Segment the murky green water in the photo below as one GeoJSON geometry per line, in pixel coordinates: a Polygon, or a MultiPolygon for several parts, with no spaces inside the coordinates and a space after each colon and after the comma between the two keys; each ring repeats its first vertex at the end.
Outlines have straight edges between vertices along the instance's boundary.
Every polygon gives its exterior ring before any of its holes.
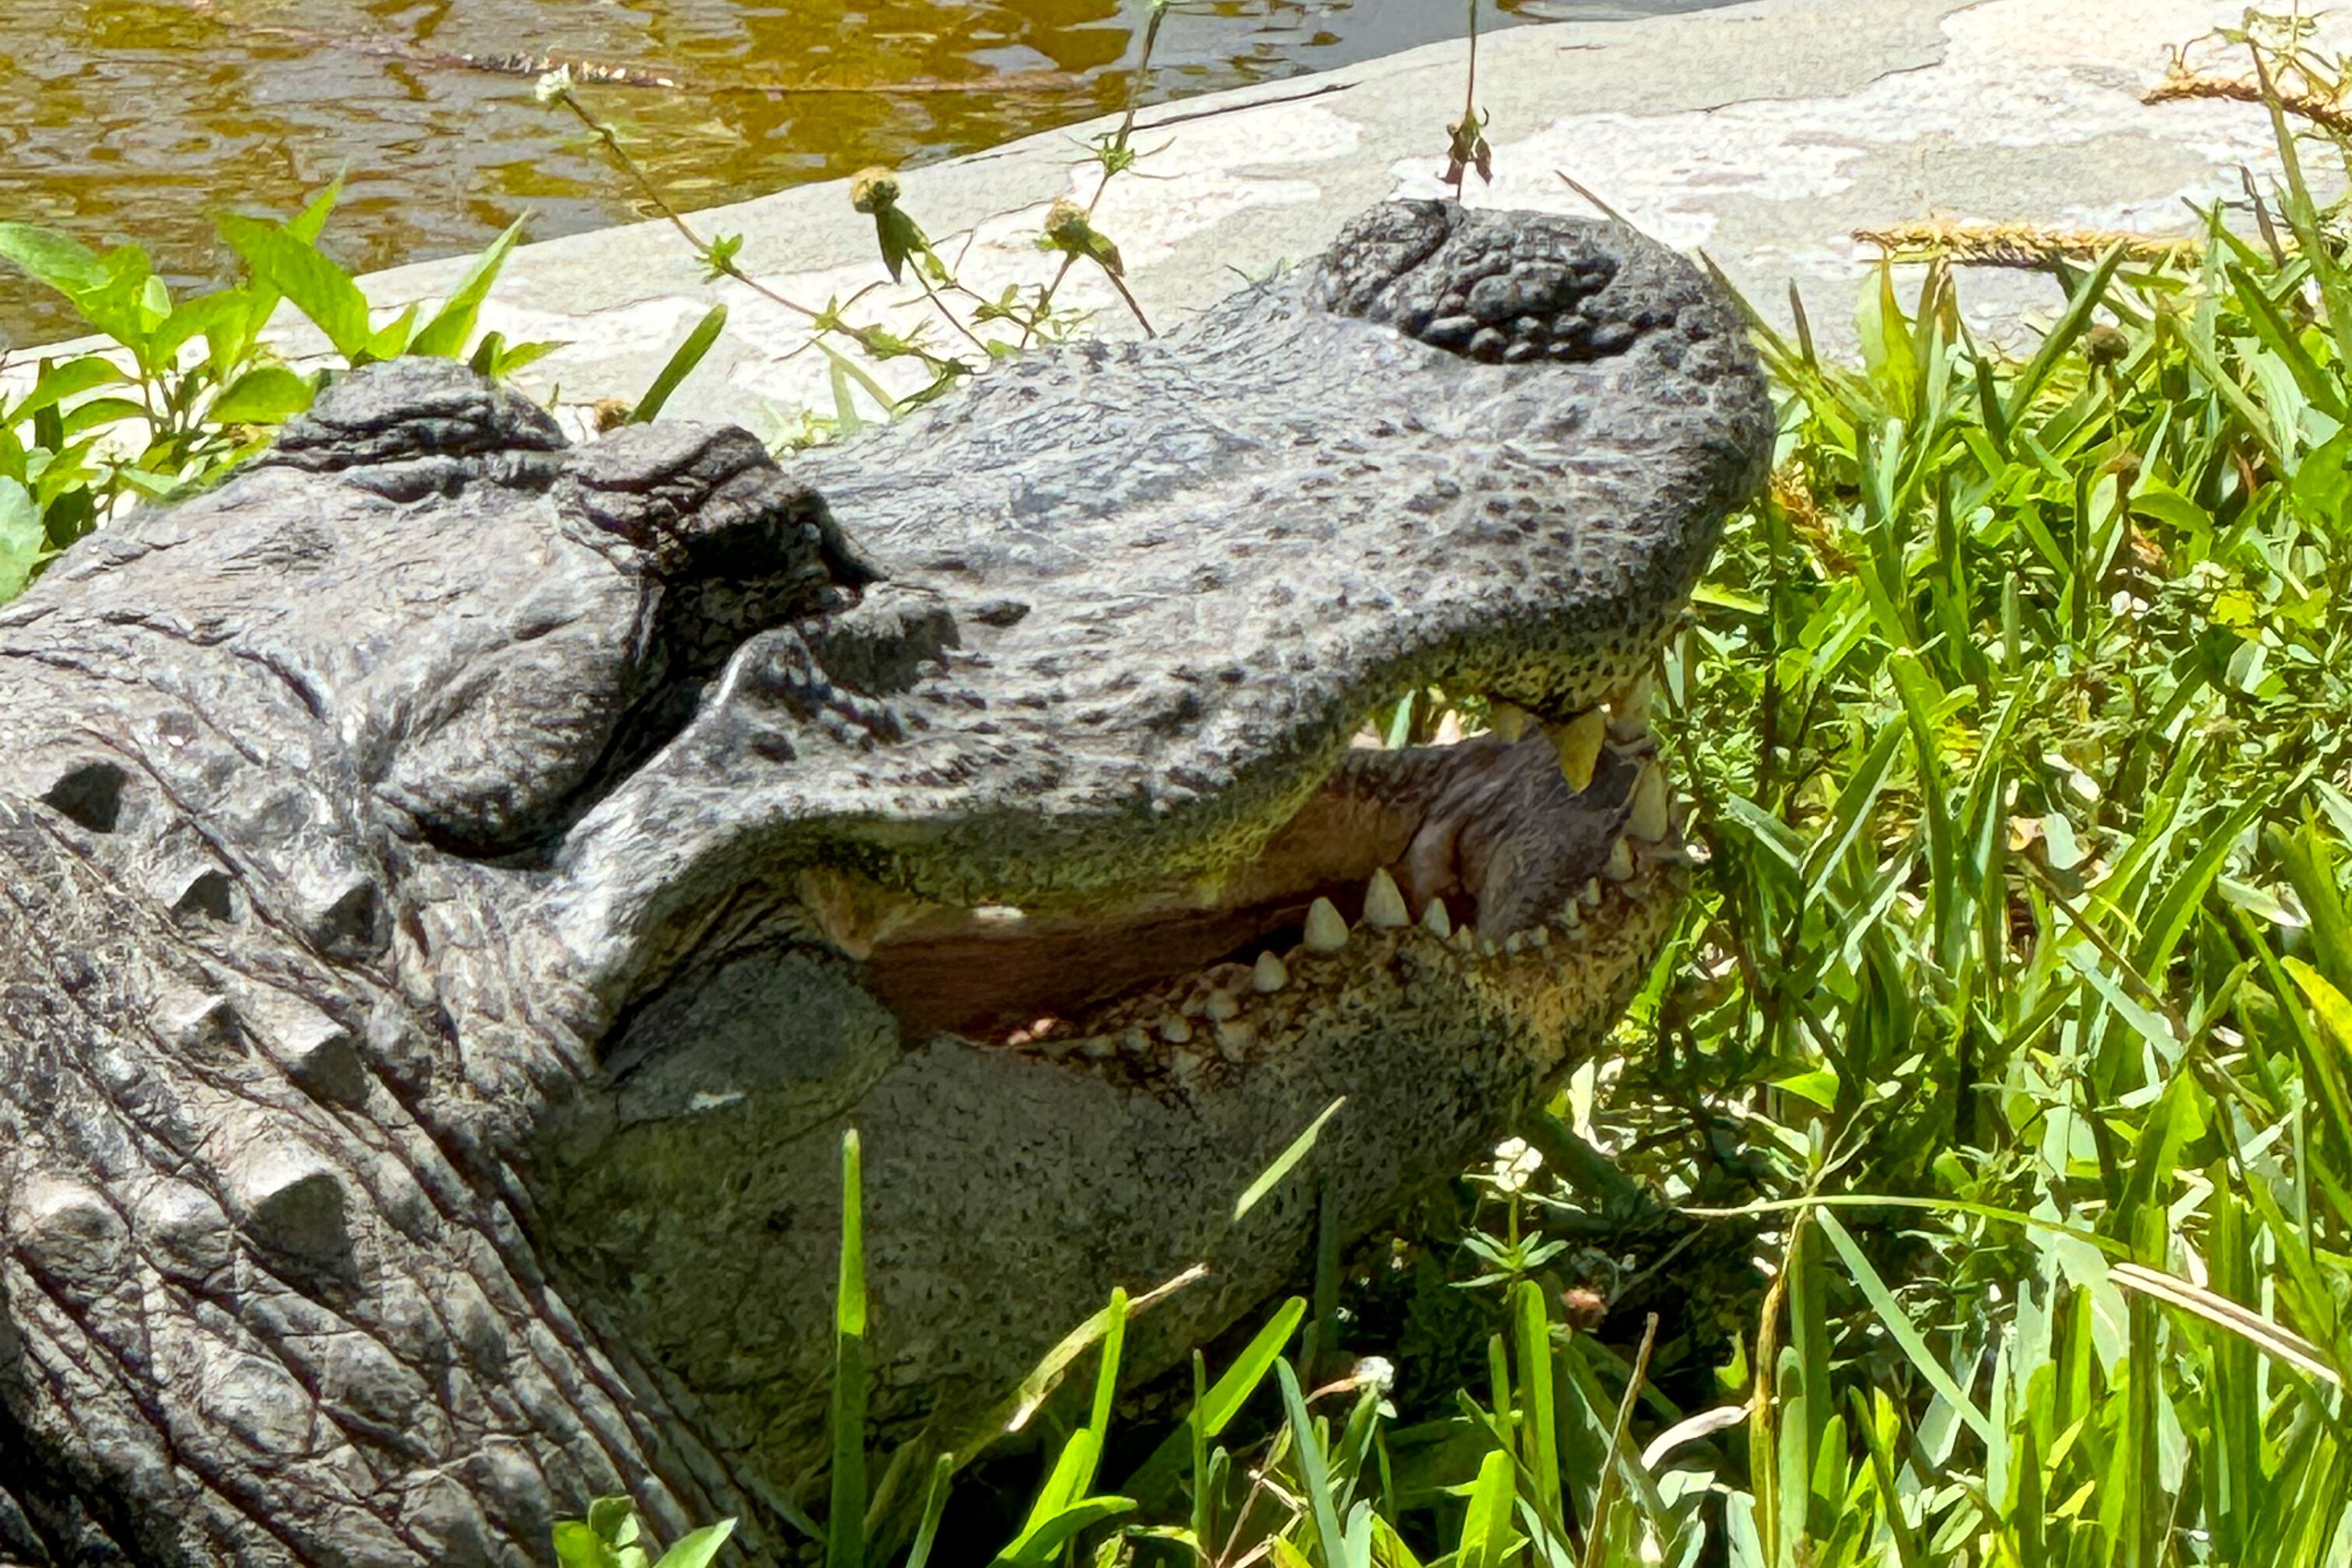
{"type": "MultiPolygon", "coordinates": [[[[594,89],[594,105],[629,128],[638,155],[679,205],[701,207],[860,168],[952,155],[1115,108],[1125,100],[1141,13],[1139,0],[0,0],[0,217],[52,224],[92,244],[144,243],[175,288],[196,287],[230,270],[207,220],[220,207],[287,214],[342,170],[349,192],[327,243],[347,265],[368,269],[475,248],[526,210],[541,239],[642,216],[632,191],[568,119],[534,103],[530,79],[466,68],[450,56],[551,55],[663,72],[682,87],[594,89]]],[[[1148,91],[1160,99],[1331,67],[1454,35],[1465,23],[1461,0],[1187,0],[1165,22],[1148,91]]],[[[0,277],[0,342],[37,342],[72,330],[58,304],[11,274],[0,277]]],[[[1486,23],[1694,9],[1719,0],[1505,0],[1486,23]]]]}

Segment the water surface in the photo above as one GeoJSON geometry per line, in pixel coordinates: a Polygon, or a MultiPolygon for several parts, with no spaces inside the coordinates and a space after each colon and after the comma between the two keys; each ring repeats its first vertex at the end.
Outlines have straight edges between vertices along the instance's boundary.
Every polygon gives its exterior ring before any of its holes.
{"type": "MultiPolygon", "coordinates": [[[[0,218],[48,223],[91,244],[143,243],[175,289],[197,289],[233,271],[207,221],[217,208],[289,214],[341,171],[349,190],[327,245],[345,264],[362,270],[475,249],[525,212],[531,237],[546,238],[646,216],[643,200],[568,117],[536,105],[530,78],[466,68],[449,57],[522,55],[593,60],[672,77],[681,87],[590,89],[671,200],[692,209],[862,168],[950,156],[1117,108],[1127,100],[1143,10],[1135,0],[0,0],[0,218]]],[[[1163,24],[1146,96],[1157,100],[1353,62],[1459,34],[1466,15],[1456,0],[1186,0],[1163,24]]],[[[1481,26],[1696,9],[1722,0],[1485,0],[1481,26]]],[[[63,305],[0,267],[0,342],[36,343],[74,330],[63,305]]]]}

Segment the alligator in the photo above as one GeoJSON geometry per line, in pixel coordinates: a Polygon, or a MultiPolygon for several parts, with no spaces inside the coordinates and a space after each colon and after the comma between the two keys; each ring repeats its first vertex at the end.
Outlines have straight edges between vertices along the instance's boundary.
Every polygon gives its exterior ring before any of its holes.
{"type": "Polygon", "coordinates": [[[732,1514],[756,1550],[788,1554],[823,1482],[845,1129],[862,1140],[873,1443],[964,1444],[1116,1286],[1139,1298],[1125,1364],[1147,1378],[1244,1319],[1293,1278],[1320,1226],[1360,1238],[1490,1148],[1511,1112],[1611,1029],[1665,938],[1691,875],[1675,800],[1645,718],[1645,681],[1725,520],[1761,485],[1775,426],[1735,307],[1687,261],[1616,224],[1399,202],[1357,218],[1320,259],[1251,287],[1160,341],[1030,353],[906,419],[783,462],[741,429],[646,423],[574,446],[540,406],[453,363],[406,360],[350,373],[225,483],[89,536],[0,620],[0,1563],[438,1565],[546,1562],[551,1524],[603,1493],[630,1496],[656,1537],[732,1514]],[[1446,744],[1372,744],[1367,715],[1434,688],[1495,717],[1446,744]],[[1237,1197],[1336,1100],[1311,1156],[1237,1221],[1237,1197]]]}

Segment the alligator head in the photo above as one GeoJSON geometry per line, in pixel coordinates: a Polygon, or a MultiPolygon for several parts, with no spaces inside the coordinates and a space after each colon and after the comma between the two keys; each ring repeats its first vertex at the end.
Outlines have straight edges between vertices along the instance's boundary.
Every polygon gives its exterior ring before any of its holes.
{"type": "Polygon", "coordinates": [[[1137,1322],[1130,1363],[1146,1373],[1243,1315],[1293,1271],[1318,1210],[1355,1236],[1475,1156],[1509,1111],[1612,1024],[1669,923],[1684,881],[1667,784],[1640,713],[1642,680],[1728,511],[1759,483],[1772,420],[1736,314],[1691,267],[1622,227],[1412,203],[1370,212],[1317,265],[1241,294],[1163,342],[1034,354],[904,422],[778,466],[740,431],[647,426],[571,447],[540,410],[451,366],[402,362],[345,378],[263,458],[213,492],[91,538],[0,622],[0,1559],[391,1563],[532,1560],[552,1513],[625,1489],[664,1527],[803,1494],[821,1467],[843,1130],[863,1134],[877,1420],[957,1438],[1109,1291],[1212,1266],[1137,1322]],[[1428,686],[1486,697],[1517,733],[1394,750],[1355,743],[1371,711],[1428,686]],[[1235,1195],[1330,1102],[1316,1165],[1234,1223],[1235,1195]]]}

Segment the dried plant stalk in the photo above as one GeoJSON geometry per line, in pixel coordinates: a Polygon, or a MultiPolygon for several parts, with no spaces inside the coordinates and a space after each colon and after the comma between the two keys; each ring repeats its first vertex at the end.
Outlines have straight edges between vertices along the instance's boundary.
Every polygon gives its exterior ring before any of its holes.
{"type": "MultiPolygon", "coordinates": [[[[2177,64],[2165,79],[2141,95],[2143,102],[2150,105],[2187,100],[2216,100],[2258,104],[2266,102],[2263,85],[2259,81],[2194,72],[2177,64]]],[[[2273,90],[2282,110],[2309,121],[2336,134],[2352,135],[2352,114],[2336,96],[2277,86],[2273,90]]]]}
{"type": "Polygon", "coordinates": [[[1937,259],[1961,265],[2041,268],[2058,261],[2094,262],[2120,243],[2128,260],[2155,265],[2183,261],[2196,256],[2193,241],[2115,231],[2057,228],[2015,223],[1966,224],[1937,220],[1853,230],[1855,240],[1877,247],[1896,261],[1914,262],[1937,259]]]}

